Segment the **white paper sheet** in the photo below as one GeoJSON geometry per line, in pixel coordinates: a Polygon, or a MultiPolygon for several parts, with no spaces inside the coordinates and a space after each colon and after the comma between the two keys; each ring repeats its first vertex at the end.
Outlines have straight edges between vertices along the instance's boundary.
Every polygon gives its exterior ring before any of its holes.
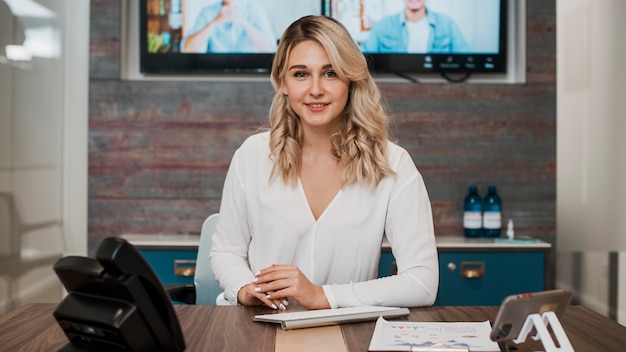
{"type": "Polygon", "coordinates": [[[490,339],[491,326],[489,321],[479,322],[422,322],[388,321],[380,317],[377,321],[368,351],[417,351],[423,348],[437,348],[443,350],[495,351],[500,351],[498,344],[490,339]]]}

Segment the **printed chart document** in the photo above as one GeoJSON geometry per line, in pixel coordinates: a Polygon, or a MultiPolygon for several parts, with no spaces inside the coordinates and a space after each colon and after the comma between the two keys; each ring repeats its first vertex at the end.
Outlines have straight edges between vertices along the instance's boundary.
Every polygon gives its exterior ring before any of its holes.
{"type": "Polygon", "coordinates": [[[500,351],[498,344],[490,339],[491,326],[489,321],[481,322],[422,322],[388,321],[381,317],[377,321],[368,351],[500,351]]]}

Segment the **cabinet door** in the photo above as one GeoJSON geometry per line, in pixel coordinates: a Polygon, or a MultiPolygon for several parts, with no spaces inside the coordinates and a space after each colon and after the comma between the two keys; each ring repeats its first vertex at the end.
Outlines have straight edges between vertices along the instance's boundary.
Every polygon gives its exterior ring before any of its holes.
{"type": "Polygon", "coordinates": [[[490,306],[499,306],[507,295],[544,290],[545,262],[545,252],[530,252],[465,252],[451,253],[439,252],[440,277],[439,292],[435,304],[444,306],[465,305],[490,306]]]}
{"type": "Polygon", "coordinates": [[[387,250],[382,250],[378,268],[378,276],[379,278],[393,275],[397,273],[397,269],[395,259],[391,251],[387,250]]]}
{"type": "Polygon", "coordinates": [[[161,249],[157,250],[149,249],[138,249],[139,251],[148,262],[163,284],[194,284],[195,267],[197,255],[197,250],[175,250],[161,249]]]}

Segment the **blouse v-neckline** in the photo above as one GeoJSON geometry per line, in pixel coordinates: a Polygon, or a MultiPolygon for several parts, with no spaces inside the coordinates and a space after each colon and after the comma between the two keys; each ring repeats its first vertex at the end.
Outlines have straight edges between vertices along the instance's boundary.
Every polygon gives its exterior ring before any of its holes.
{"type": "Polygon", "coordinates": [[[305,205],[311,218],[312,218],[315,223],[319,222],[324,216],[324,215],[328,210],[336,201],[343,192],[343,187],[338,190],[335,194],[331,200],[322,211],[317,219],[315,216],[302,182],[298,176],[298,180],[297,184],[303,199],[305,205]]]}

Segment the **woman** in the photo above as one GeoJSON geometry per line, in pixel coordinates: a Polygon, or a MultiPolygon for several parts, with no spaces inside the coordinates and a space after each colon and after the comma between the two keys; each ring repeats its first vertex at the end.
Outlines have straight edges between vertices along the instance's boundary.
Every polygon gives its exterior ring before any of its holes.
{"type": "Polygon", "coordinates": [[[275,309],[286,309],[289,297],[308,309],[317,309],[364,305],[399,306],[419,306],[433,304],[438,286],[438,264],[430,204],[423,181],[411,158],[405,150],[389,141],[387,136],[388,120],[381,106],[379,91],[368,71],[366,60],[344,27],[333,19],[321,16],[306,16],[296,21],[284,32],[272,65],[271,79],[276,91],[270,110],[270,131],[250,136],[235,153],[226,178],[218,223],[210,256],[211,266],[228,302],[249,305],[264,304],[275,309]],[[398,275],[376,280],[382,240],[385,233],[397,262],[398,275]]]}

